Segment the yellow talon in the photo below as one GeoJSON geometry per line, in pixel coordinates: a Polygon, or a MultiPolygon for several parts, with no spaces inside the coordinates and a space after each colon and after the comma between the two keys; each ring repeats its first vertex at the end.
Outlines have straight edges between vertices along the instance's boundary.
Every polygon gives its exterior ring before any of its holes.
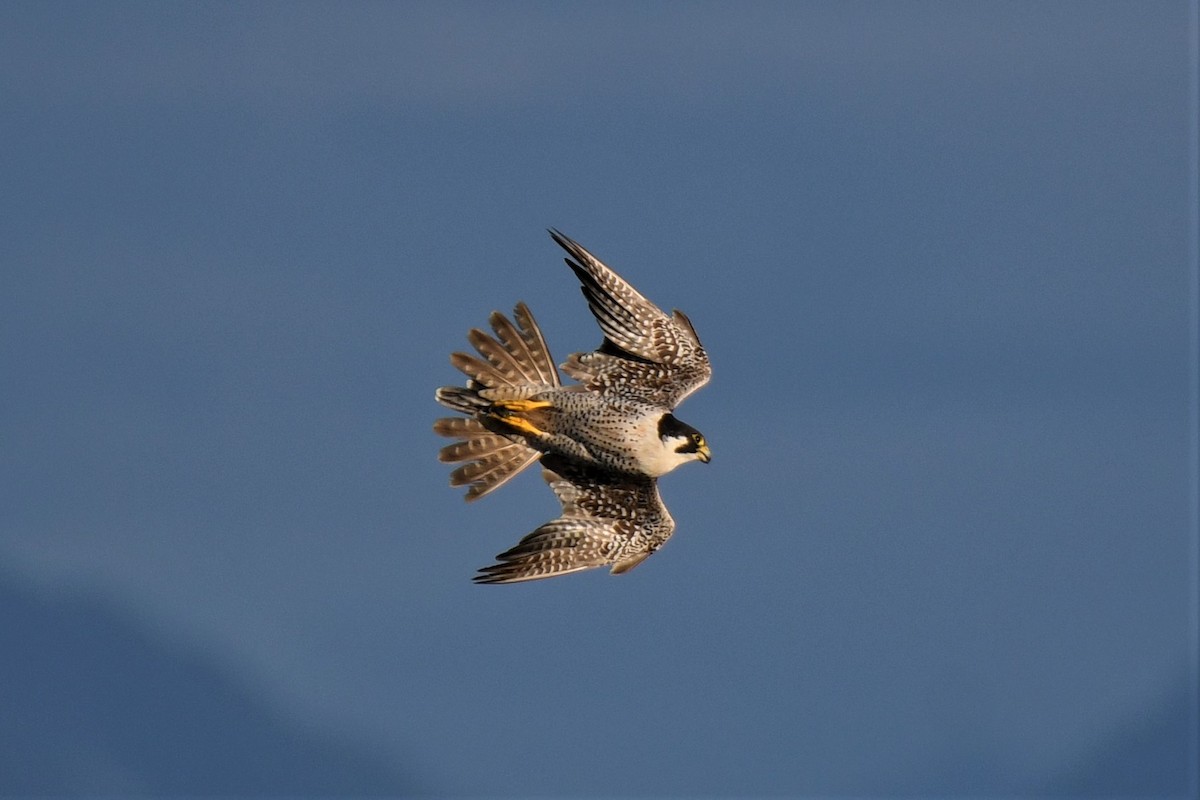
{"type": "Polygon", "coordinates": [[[532,422],[520,415],[554,407],[551,402],[544,400],[516,399],[512,400],[495,400],[487,413],[490,418],[526,435],[537,437],[548,435],[532,422]]]}
{"type": "Polygon", "coordinates": [[[524,433],[534,436],[541,436],[545,433],[539,429],[526,419],[520,417],[504,415],[495,415],[492,417],[504,424],[524,433]]]}
{"type": "Polygon", "coordinates": [[[548,401],[522,400],[507,400],[503,401],[497,401],[492,405],[496,408],[506,411],[516,413],[527,413],[531,411],[552,407],[552,403],[548,401]]]}

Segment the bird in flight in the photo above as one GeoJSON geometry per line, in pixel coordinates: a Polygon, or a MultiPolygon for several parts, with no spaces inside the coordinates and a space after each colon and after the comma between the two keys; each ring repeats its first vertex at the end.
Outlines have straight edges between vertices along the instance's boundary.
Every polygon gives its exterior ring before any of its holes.
{"type": "Polygon", "coordinates": [[[629,571],[657,550],[672,535],[675,525],[660,497],[656,479],[689,461],[710,462],[711,452],[702,434],[673,415],[675,406],[711,378],[710,361],[689,319],[678,309],[668,316],[582,246],[553,229],[549,235],[569,254],[566,263],[576,274],[589,307],[605,337],[596,351],[572,354],[560,368],[579,383],[563,386],[541,331],[525,303],[517,303],[511,320],[494,311],[489,320],[494,335],[472,328],[467,339],[479,355],[455,352],[450,362],[469,378],[465,387],[441,387],[435,392],[438,403],[466,416],[437,419],[435,433],[459,440],[441,449],[440,461],[461,464],[450,475],[451,486],[467,486],[466,501],[474,500],[496,489],[538,459],[543,476],[562,504],[561,516],[537,528],[474,577],[479,583],[511,583],[548,578],[611,564],[613,575],[629,571]]]}

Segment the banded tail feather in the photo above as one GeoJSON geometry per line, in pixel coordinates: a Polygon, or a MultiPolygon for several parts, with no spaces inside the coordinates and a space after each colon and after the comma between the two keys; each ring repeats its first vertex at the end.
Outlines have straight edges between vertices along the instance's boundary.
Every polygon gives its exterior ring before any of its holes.
{"type": "Polygon", "coordinates": [[[467,387],[439,387],[434,395],[438,403],[467,417],[439,418],[433,429],[438,435],[461,440],[443,448],[438,456],[442,462],[461,463],[450,475],[451,486],[467,486],[466,501],[473,501],[498,488],[535,461],[541,454],[518,439],[490,429],[481,422],[496,401],[519,400],[562,384],[543,336],[527,306],[518,302],[511,321],[499,312],[493,312],[489,319],[495,337],[477,328],[469,331],[468,340],[480,356],[457,352],[451,355],[451,363],[469,378],[467,387]]]}

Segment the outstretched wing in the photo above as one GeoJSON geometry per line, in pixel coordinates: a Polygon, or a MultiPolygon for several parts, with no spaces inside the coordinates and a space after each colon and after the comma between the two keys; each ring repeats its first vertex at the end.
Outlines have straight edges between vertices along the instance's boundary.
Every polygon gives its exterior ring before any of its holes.
{"type": "Polygon", "coordinates": [[[590,309],[604,333],[605,340],[597,352],[572,354],[562,366],[564,371],[590,389],[602,393],[619,393],[671,408],[710,379],[711,369],[709,359],[689,319],[677,309],[670,317],[643,296],[628,283],[575,241],[552,229],[550,235],[570,256],[566,261],[579,278],[590,309]]]}
{"type": "Polygon", "coordinates": [[[630,570],[658,549],[673,534],[674,522],[660,499],[655,479],[619,475],[598,470],[550,454],[542,457],[544,477],[562,503],[562,516],[537,528],[509,550],[498,555],[496,564],[480,569],[475,581],[481,583],[512,583],[553,577],[611,564],[613,575],[630,570]]]}

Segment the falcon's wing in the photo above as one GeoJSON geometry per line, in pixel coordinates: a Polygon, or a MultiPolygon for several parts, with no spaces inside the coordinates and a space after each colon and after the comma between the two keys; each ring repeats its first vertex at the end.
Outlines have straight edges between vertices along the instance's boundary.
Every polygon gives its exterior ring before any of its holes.
{"type": "Polygon", "coordinates": [[[689,319],[677,309],[670,317],[643,296],[628,283],[575,241],[553,229],[550,235],[571,257],[565,260],[579,278],[590,309],[604,333],[605,340],[597,352],[572,354],[562,366],[563,370],[590,389],[601,393],[618,392],[672,409],[687,396],[708,381],[711,375],[711,364],[689,319]]]}
{"type": "Polygon", "coordinates": [[[507,551],[498,555],[496,564],[480,569],[475,581],[481,583],[510,583],[548,578],[611,564],[613,575],[630,570],[658,549],[672,534],[675,524],[661,500],[655,479],[620,475],[598,470],[552,455],[542,457],[544,477],[563,505],[562,515],[536,529],[507,551]]]}

